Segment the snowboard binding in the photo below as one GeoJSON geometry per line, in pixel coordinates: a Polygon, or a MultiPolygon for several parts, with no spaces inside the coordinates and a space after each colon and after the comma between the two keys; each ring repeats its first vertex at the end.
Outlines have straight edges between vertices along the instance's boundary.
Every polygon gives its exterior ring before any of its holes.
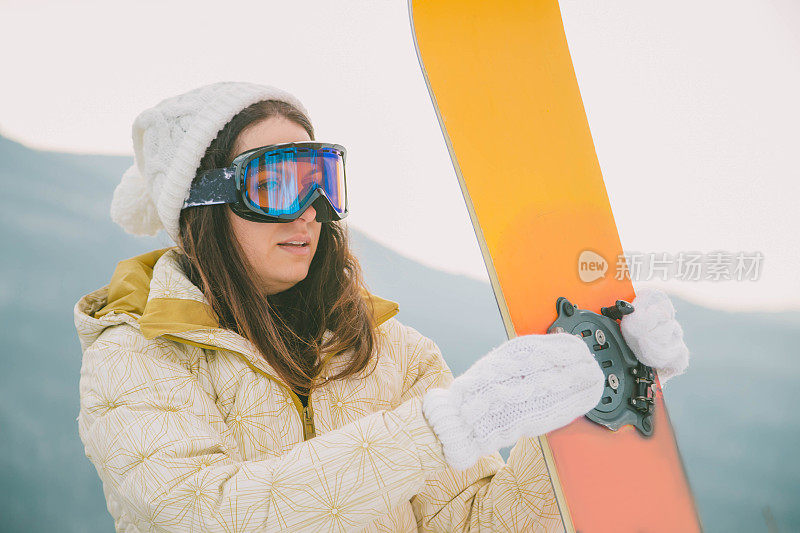
{"type": "Polygon", "coordinates": [[[566,332],[578,336],[589,346],[606,377],[605,388],[600,402],[593,410],[586,414],[587,418],[612,430],[617,430],[626,425],[632,425],[644,436],[652,435],[655,398],[653,388],[655,381],[654,370],[638,361],[624,340],[617,320],[634,311],[633,305],[623,300],[617,300],[614,306],[601,308],[601,314],[579,308],[564,297],[559,297],[556,303],[558,317],[548,329],[548,333],[566,332]]]}

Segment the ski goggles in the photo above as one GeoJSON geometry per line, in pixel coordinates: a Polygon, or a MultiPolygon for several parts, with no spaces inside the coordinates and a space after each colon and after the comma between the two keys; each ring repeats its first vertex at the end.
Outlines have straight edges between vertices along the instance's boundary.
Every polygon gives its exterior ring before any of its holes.
{"type": "Polygon", "coordinates": [[[204,171],[194,181],[182,208],[228,203],[236,214],[245,219],[262,222],[290,222],[298,218],[312,203],[317,213],[316,220],[322,222],[343,219],[347,214],[347,202],[345,168],[346,150],[342,145],[309,141],[271,145],[253,149],[238,155],[229,167],[204,171]]]}

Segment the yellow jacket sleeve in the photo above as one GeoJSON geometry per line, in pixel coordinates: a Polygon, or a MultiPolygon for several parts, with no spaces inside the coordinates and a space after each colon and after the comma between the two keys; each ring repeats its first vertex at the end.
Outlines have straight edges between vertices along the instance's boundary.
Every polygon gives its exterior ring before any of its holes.
{"type": "MultiPolygon", "coordinates": [[[[534,438],[524,438],[519,440],[510,453],[508,464],[496,453],[479,459],[477,463],[465,471],[457,471],[451,468],[439,471],[429,478],[422,489],[411,500],[419,531],[564,531],[551,483],[538,441],[534,438]]],[[[409,362],[402,399],[422,397],[428,389],[436,387],[447,388],[454,379],[436,344],[409,326],[405,326],[407,358],[409,362]]]]}
{"type": "Polygon", "coordinates": [[[164,339],[145,340],[134,327],[124,324],[108,328],[85,352],[81,369],[79,431],[87,454],[101,477],[118,530],[127,530],[126,521],[142,531],[229,531],[323,530],[356,531],[422,490],[428,475],[445,467],[441,447],[422,414],[420,397],[410,397],[394,410],[373,413],[353,423],[300,444],[286,454],[270,460],[243,461],[218,408],[193,373],[195,362],[182,360],[181,353],[166,349],[164,339]],[[385,480],[375,474],[348,467],[357,457],[365,437],[385,455],[385,462],[396,466],[397,474],[385,480]]]}

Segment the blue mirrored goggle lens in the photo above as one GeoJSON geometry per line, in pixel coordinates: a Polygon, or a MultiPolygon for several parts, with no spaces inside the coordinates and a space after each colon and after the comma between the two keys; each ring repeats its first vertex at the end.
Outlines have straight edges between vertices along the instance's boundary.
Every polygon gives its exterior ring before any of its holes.
{"type": "Polygon", "coordinates": [[[346,208],[346,199],[344,165],[341,153],[327,148],[318,149],[292,148],[290,149],[268,152],[250,161],[244,169],[244,181],[243,186],[246,201],[266,214],[275,216],[296,213],[313,192],[319,189],[325,194],[336,213],[343,214],[346,208]]]}

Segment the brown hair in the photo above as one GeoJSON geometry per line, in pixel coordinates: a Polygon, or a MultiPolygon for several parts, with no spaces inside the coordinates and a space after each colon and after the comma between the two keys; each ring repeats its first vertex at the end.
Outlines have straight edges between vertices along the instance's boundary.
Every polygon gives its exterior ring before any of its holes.
{"type": "MultiPolygon", "coordinates": [[[[337,221],[322,223],[318,246],[305,278],[286,291],[266,296],[256,282],[257,276],[247,260],[234,234],[226,213],[230,204],[186,208],[180,212],[179,241],[182,265],[191,281],[203,291],[218,319],[221,327],[235,331],[252,342],[285,383],[297,393],[306,395],[317,385],[322,353],[329,354],[351,350],[348,363],[329,379],[341,379],[360,372],[368,365],[376,342],[372,310],[360,291],[365,287],[358,261],[350,251],[348,230],[337,221]],[[323,344],[323,333],[329,329],[333,335],[323,344]]],[[[232,153],[237,139],[242,131],[256,122],[274,117],[282,117],[303,127],[313,141],[313,128],[308,118],[294,106],[282,101],[264,100],[243,109],[226,124],[209,146],[198,168],[198,173],[209,169],[228,167],[237,154],[232,153]]]]}

